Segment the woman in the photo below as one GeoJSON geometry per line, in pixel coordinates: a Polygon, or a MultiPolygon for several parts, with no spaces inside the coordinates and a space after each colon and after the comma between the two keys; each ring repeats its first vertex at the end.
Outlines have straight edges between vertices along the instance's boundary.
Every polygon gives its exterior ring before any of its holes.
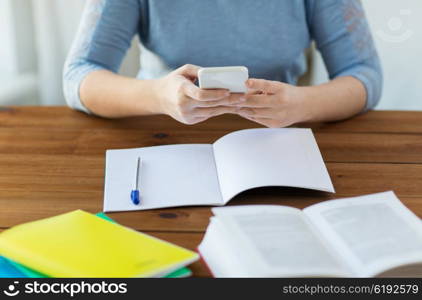
{"type": "Polygon", "coordinates": [[[344,119],[374,107],[379,100],[382,88],[382,75],[379,61],[360,1],[356,0],[229,0],[89,0],[82,21],[80,29],[66,63],[64,74],[64,92],[69,105],[73,108],[111,118],[157,114],[166,114],[185,124],[194,124],[215,116],[227,113],[236,114],[269,127],[284,127],[300,122],[331,121],[344,119]],[[248,67],[252,79],[247,81],[248,95],[230,94],[223,90],[201,90],[194,84],[199,66],[205,67],[243,65],[248,67]],[[306,70],[304,53],[313,39],[321,53],[330,76],[329,83],[310,87],[295,87],[296,81],[306,70]],[[137,79],[124,77],[116,74],[132,39],[137,33],[150,59],[144,59],[137,79]]]}

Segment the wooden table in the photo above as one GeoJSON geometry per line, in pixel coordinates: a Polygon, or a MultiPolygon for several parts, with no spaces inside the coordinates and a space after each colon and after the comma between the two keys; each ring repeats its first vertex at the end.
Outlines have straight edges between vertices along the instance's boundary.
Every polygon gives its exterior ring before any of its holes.
{"type": "MultiPolygon", "coordinates": [[[[234,116],[222,116],[194,126],[182,125],[167,117],[148,117],[119,120],[108,120],[94,117],[62,107],[0,107],[0,231],[21,223],[80,209],[95,213],[101,211],[103,198],[104,168],[105,149],[138,147],[182,143],[211,143],[225,134],[239,129],[259,127],[253,123],[234,116]]],[[[391,112],[379,111],[365,114],[344,122],[312,125],[318,143],[337,192],[334,196],[326,193],[295,189],[270,188],[246,192],[235,198],[229,205],[257,203],[289,205],[300,208],[328,199],[394,190],[407,207],[422,218],[422,112],[391,112]]],[[[120,223],[188,248],[196,249],[208,224],[211,213],[209,207],[190,207],[134,212],[114,213],[109,215],[120,223]]],[[[191,267],[195,276],[204,277],[210,275],[199,261],[191,267]]]]}

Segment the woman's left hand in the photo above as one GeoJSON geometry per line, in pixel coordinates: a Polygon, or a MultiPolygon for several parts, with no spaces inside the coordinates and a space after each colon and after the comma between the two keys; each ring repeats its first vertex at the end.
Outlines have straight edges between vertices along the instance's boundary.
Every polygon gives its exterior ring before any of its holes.
{"type": "Polygon", "coordinates": [[[307,121],[309,113],[304,103],[304,97],[301,88],[280,82],[258,79],[250,79],[246,82],[249,92],[244,96],[246,100],[242,103],[237,105],[238,107],[237,113],[241,116],[245,118],[271,128],[275,128],[286,127],[299,122],[307,121]]]}

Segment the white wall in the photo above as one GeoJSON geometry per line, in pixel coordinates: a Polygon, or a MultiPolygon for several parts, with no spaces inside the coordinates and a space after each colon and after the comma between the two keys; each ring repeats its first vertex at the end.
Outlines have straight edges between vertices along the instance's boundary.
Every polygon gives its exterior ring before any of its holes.
{"type": "Polygon", "coordinates": [[[21,72],[31,72],[36,68],[33,43],[32,20],[32,12],[28,0],[0,0],[0,39],[1,43],[0,52],[0,69],[3,73],[7,73],[10,75],[17,75],[21,72]]]}
{"type": "Polygon", "coordinates": [[[384,95],[378,109],[422,110],[422,26],[422,0],[365,0],[364,3],[370,17],[369,21],[374,34],[376,43],[379,50],[384,70],[385,78],[384,95]]]}
{"type": "MultiPolygon", "coordinates": [[[[65,105],[65,102],[62,91],[62,70],[64,62],[78,28],[80,18],[86,1],[84,0],[33,0],[35,19],[37,41],[39,69],[41,101],[43,105],[65,105]]],[[[139,66],[136,42],[125,60],[121,70],[122,74],[133,76],[137,73],[139,66]]]]}
{"type": "Polygon", "coordinates": [[[13,35],[11,18],[10,9],[10,1],[0,1],[0,28],[3,28],[0,31],[0,40],[2,44],[0,48],[0,57],[3,59],[0,59],[0,72],[4,74],[10,74],[15,72],[14,61],[13,49],[13,45],[12,41],[13,41],[12,35],[13,35]]]}
{"type": "MultiPolygon", "coordinates": [[[[389,110],[422,110],[422,0],[363,0],[363,2],[374,37],[375,41],[383,66],[385,80],[382,100],[376,109],[389,110]]],[[[327,78],[325,68],[319,55],[315,61],[314,83],[326,82],[327,78]]]]}
{"type": "MultiPolygon", "coordinates": [[[[48,105],[65,105],[65,100],[62,91],[62,71],[64,62],[77,29],[86,0],[0,0],[0,105],[20,104],[31,105],[35,104],[48,105]]],[[[125,60],[121,69],[121,73],[130,76],[135,76],[139,68],[139,53],[135,41],[134,45],[125,60]]]]}
{"type": "Polygon", "coordinates": [[[0,3],[0,92],[0,104],[6,105],[17,104],[38,104],[38,80],[36,72],[36,58],[33,33],[32,12],[30,2],[26,0],[1,0],[0,3]]]}

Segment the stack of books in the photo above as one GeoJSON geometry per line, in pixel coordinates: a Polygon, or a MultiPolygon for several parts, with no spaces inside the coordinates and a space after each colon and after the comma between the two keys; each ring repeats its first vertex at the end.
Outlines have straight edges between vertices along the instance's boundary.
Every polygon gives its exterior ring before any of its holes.
{"type": "Polygon", "coordinates": [[[0,233],[0,277],[29,278],[57,277],[62,278],[100,278],[161,277],[187,277],[192,273],[185,267],[199,259],[196,253],[145,234],[140,233],[116,223],[103,214],[93,215],[84,211],[78,210],[69,213],[17,226],[0,233]]]}

